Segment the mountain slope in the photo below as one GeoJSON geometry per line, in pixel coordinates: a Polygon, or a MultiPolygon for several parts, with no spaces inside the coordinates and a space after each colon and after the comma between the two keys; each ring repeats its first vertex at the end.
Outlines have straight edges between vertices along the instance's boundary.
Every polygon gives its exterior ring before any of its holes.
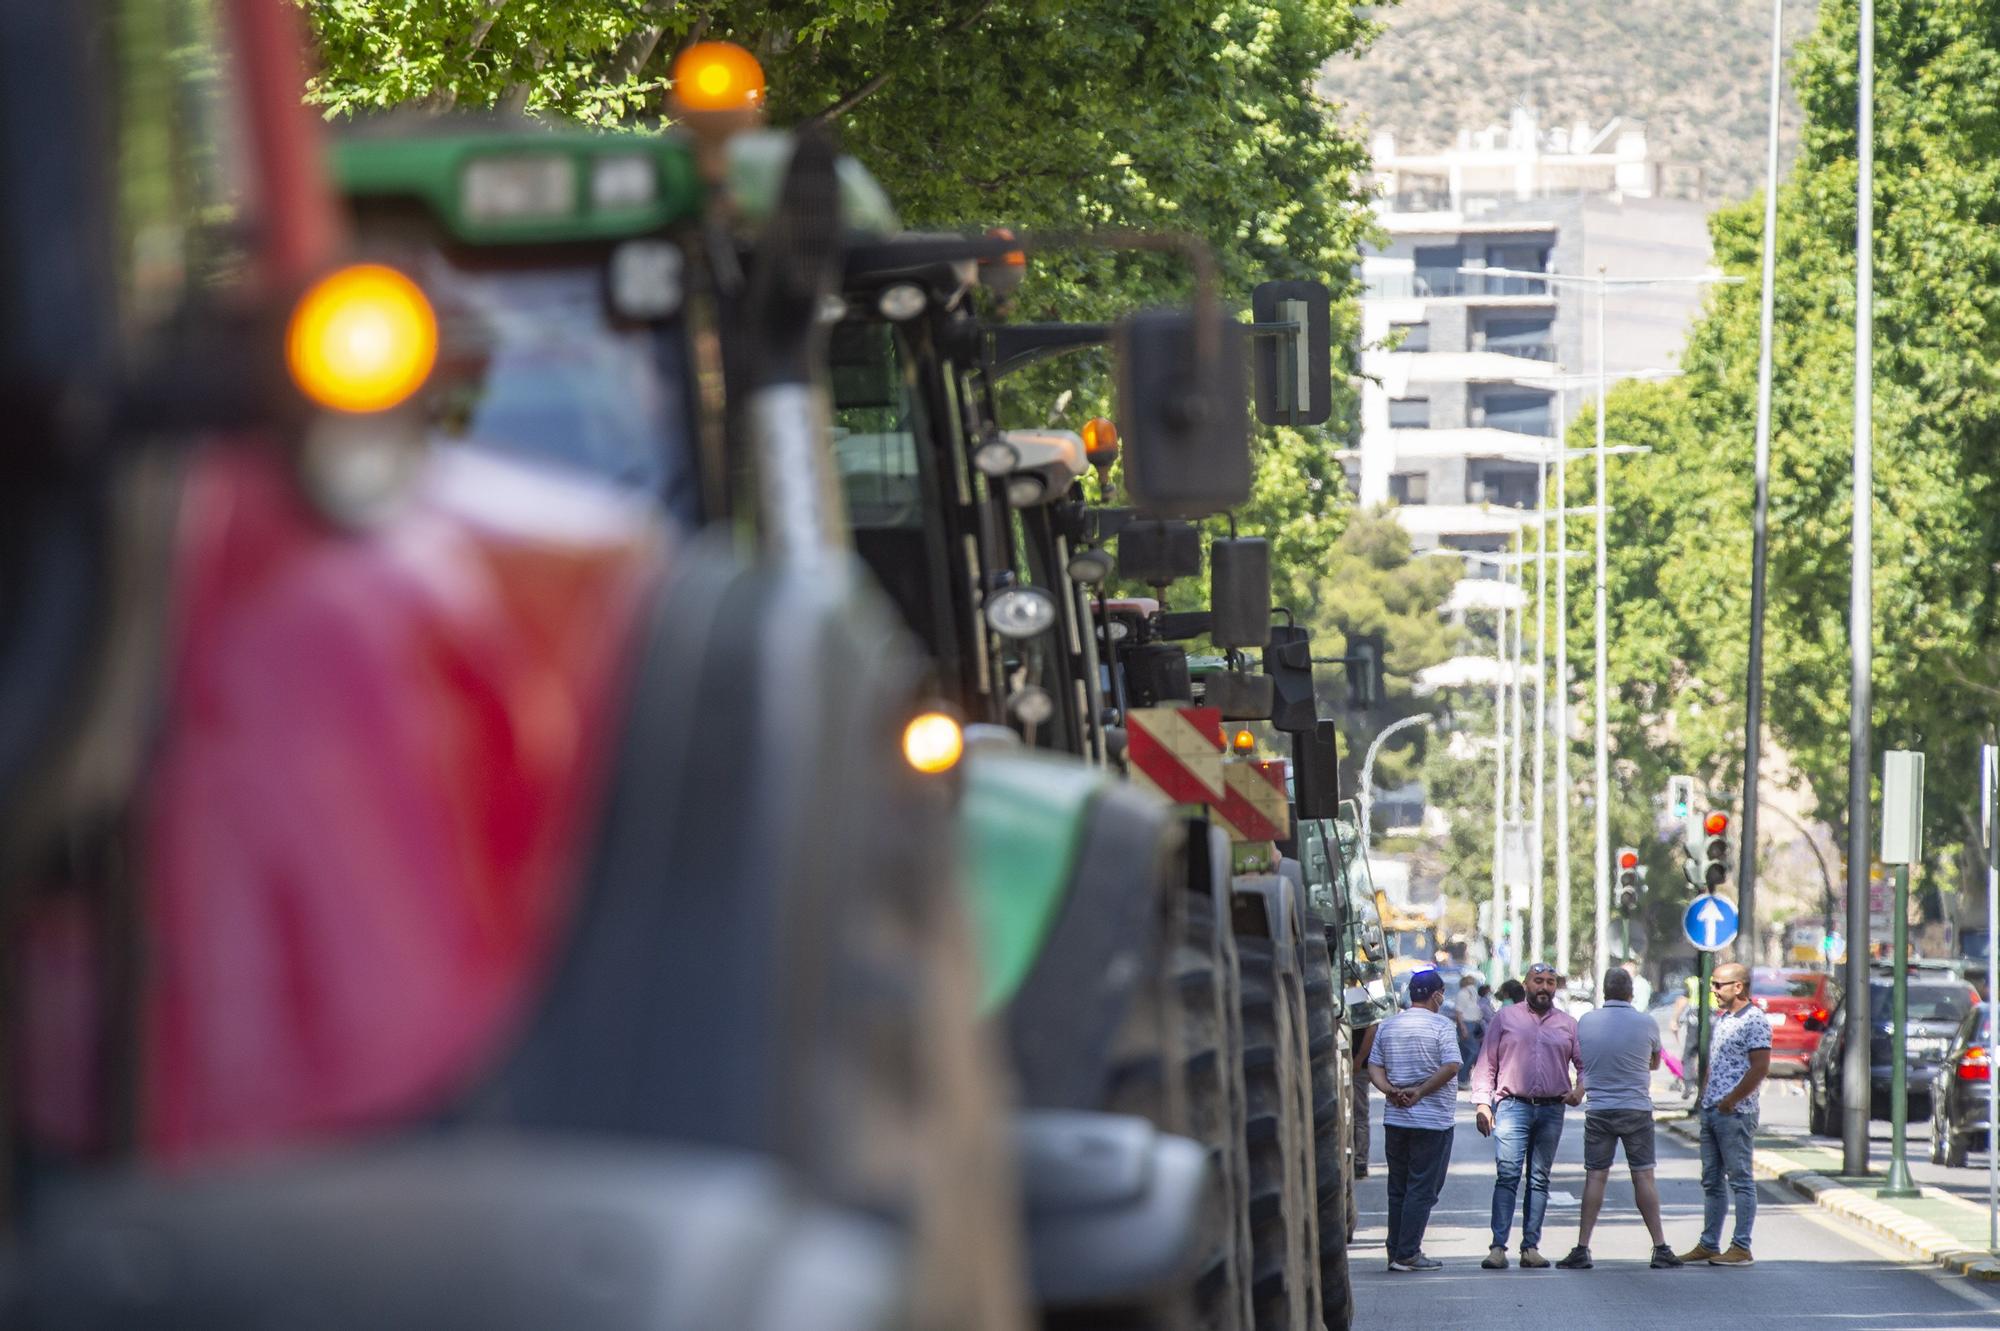
{"type": "MultiPolygon", "coordinates": [[[[1613,116],[1644,122],[1655,157],[1701,165],[1709,201],[1740,198],[1761,189],[1766,124],[1770,5],[1761,0],[1405,0],[1373,11],[1386,30],[1365,55],[1328,65],[1320,87],[1370,131],[1392,130],[1403,148],[1448,148],[1462,131],[1506,121],[1513,105],[1535,108],[1545,129],[1582,120],[1598,128],[1613,116]]],[[[1810,31],[1816,0],[1785,0],[1786,51],[1810,31]]],[[[1783,150],[1788,161],[1799,118],[1787,99],[1783,150]]]]}

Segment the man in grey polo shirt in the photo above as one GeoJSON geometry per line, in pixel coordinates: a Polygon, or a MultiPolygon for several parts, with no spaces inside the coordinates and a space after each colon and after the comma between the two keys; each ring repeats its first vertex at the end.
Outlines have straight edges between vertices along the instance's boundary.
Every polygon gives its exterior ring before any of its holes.
{"type": "Polygon", "coordinates": [[[1650,1265],[1657,1270],[1683,1265],[1665,1241],[1655,1174],[1655,1131],[1649,1080],[1662,1061],[1658,1027],[1649,1015],[1634,1008],[1632,976],[1623,968],[1612,968],[1603,979],[1604,1004],[1578,1020],[1578,1037],[1588,1090],[1584,1150],[1586,1174],[1578,1245],[1556,1266],[1574,1271],[1593,1267],[1589,1244],[1606,1190],[1615,1149],[1622,1141],[1638,1207],[1654,1243],[1650,1265]]]}

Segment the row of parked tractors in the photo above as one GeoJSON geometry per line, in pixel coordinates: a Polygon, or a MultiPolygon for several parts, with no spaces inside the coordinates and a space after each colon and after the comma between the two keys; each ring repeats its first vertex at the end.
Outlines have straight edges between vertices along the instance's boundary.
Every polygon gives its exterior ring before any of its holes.
{"type": "Polygon", "coordinates": [[[11,435],[0,455],[0,890],[5,892],[5,1324],[38,1327],[319,1327],[1005,1331],[1019,1326],[1304,1331],[1349,1325],[1357,1050],[1384,1009],[1381,936],[1305,629],[1271,601],[1268,545],[1201,525],[1249,497],[1251,396],[1265,421],[1325,419],[1329,362],[1324,289],[1269,282],[1238,322],[1199,245],[1178,237],[907,233],[866,171],[817,135],[764,129],[755,60],[715,43],[682,53],[672,134],[601,135],[489,120],[387,119],[333,136],[303,106],[296,14],[281,0],[21,0],[0,19],[0,397],[11,435]],[[1009,305],[1030,254],[1099,243],[1182,254],[1195,299],[1102,324],[1021,322],[1009,305]],[[1017,372],[1108,346],[1119,410],[1080,429],[1009,428],[1017,372]],[[1206,566],[1207,608],[1183,605],[1206,566]]]}

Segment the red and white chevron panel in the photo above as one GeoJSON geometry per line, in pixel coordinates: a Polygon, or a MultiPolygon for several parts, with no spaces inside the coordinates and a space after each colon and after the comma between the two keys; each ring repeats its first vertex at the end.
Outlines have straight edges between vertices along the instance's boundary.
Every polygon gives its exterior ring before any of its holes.
{"type": "Polygon", "coordinates": [[[1227,797],[1223,760],[1224,743],[1219,709],[1202,707],[1157,707],[1131,710],[1127,717],[1127,759],[1133,784],[1156,792],[1174,804],[1212,804],[1227,797]]]}
{"type": "Polygon", "coordinates": [[[1261,842],[1283,839],[1290,834],[1289,802],[1285,788],[1285,764],[1277,761],[1238,761],[1226,763],[1224,769],[1226,792],[1222,799],[1211,803],[1214,819],[1234,842],[1261,842]]]}

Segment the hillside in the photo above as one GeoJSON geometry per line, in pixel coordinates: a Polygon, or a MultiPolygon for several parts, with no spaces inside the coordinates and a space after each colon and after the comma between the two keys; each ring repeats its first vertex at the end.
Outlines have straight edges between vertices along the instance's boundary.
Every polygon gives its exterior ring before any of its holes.
{"type": "MultiPolygon", "coordinates": [[[[1533,106],[1545,128],[1582,120],[1599,127],[1613,115],[1644,122],[1655,157],[1702,166],[1706,199],[1717,202],[1748,196],[1762,186],[1770,8],[1764,0],[1412,0],[1373,11],[1387,29],[1366,54],[1329,65],[1320,86],[1367,130],[1392,129],[1402,148],[1447,147],[1460,131],[1505,121],[1514,104],[1533,106]]],[[[1809,31],[1816,0],[1786,0],[1787,51],[1809,31]]],[[[1795,106],[1785,116],[1786,156],[1798,122],[1795,106]]]]}

